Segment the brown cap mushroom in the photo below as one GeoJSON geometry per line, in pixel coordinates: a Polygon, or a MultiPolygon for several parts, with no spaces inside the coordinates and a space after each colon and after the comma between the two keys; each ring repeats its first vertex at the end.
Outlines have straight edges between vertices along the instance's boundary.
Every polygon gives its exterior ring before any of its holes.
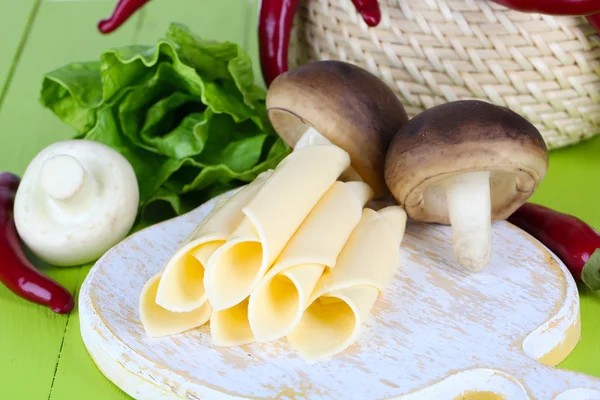
{"type": "Polygon", "coordinates": [[[491,222],[505,219],[530,198],[546,174],[548,167],[548,149],[539,131],[526,119],[509,109],[481,101],[466,100],[452,102],[436,106],[421,113],[408,122],[393,139],[388,150],[385,169],[385,180],[396,201],[403,206],[410,217],[415,220],[452,225],[454,255],[462,267],[475,272],[484,269],[489,262],[491,251],[491,222]]]}
{"type": "Polygon", "coordinates": [[[269,88],[266,101],[269,118],[276,131],[289,146],[294,147],[308,137],[317,142],[328,142],[345,150],[350,156],[352,169],[361,179],[372,187],[377,198],[389,193],[384,180],[385,155],[390,142],[396,132],[409,120],[404,108],[392,90],[380,79],[366,70],[349,63],[338,61],[319,61],[306,64],[280,75],[274,80],[269,88]]]}

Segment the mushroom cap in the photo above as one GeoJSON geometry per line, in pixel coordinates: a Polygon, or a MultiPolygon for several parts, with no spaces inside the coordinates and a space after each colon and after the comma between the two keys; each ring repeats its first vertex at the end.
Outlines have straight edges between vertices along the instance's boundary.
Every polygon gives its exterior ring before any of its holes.
{"type": "Polygon", "coordinates": [[[391,89],[379,78],[367,71],[350,63],[329,60],[308,63],[278,76],[269,87],[266,102],[269,118],[275,130],[288,145],[294,147],[302,135],[309,127],[313,128],[333,144],[346,151],[350,156],[352,167],[365,182],[370,185],[377,197],[389,194],[384,178],[385,155],[390,142],[395,134],[409,119],[403,106],[391,89]]]}
{"type": "MultiPolygon", "coordinates": [[[[136,175],[129,161],[122,155],[112,148],[99,142],[81,139],[59,141],[48,146],[38,153],[27,166],[15,198],[14,215],[16,228],[22,240],[39,259],[55,266],[67,266],[80,265],[97,259],[106,251],[125,237],[135,222],[139,201],[139,191],[136,175]],[[47,163],[57,157],[63,160],[65,157],[80,165],[85,173],[81,176],[68,169],[56,169],[55,184],[65,178],[64,186],[70,186],[69,179],[80,179],[82,185],[74,198],[57,201],[51,198],[44,183],[49,177],[44,174],[47,163]]],[[[53,194],[71,194],[70,190],[62,191],[60,187],[54,187],[53,194]]]]}
{"type": "Polygon", "coordinates": [[[386,182],[396,201],[404,207],[408,215],[415,220],[445,224],[450,224],[447,208],[444,183],[446,179],[467,172],[490,171],[491,216],[493,221],[505,219],[530,198],[547,173],[548,165],[548,149],[539,131],[523,117],[507,108],[476,100],[464,100],[451,102],[433,107],[421,113],[412,119],[397,133],[389,147],[386,159],[385,172],[386,182]]]}

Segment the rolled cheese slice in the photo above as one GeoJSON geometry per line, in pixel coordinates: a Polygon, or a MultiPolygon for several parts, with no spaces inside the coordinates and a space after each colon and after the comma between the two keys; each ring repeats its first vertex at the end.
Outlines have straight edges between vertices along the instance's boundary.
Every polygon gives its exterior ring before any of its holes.
{"type": "Polygon", "coordinates": [[[399,264],[400,244],[403,238],[407,219],[405,211],[401,207],[391,206],[383,209],[378,212],[367,208],[363,210],[362,218],[340,253],[335,267],[323,273],[311,297],[308,308],[304,312],[298,324],[287,336],[288,342],[308,363],[339,354],[354,342],[359,334],[361,325],[367,318],[378,296],[389,284],[399,264]]]}
{"type": "Polygon", "coordinates": [[[341,251],[353,230],[360,221],[363,207],[373,196],[373,191],[366,183],[360,182],[344,183],[337,181],[319,201],[296,232],[274,264],[250,296],[248,315],[251,328],[257,341],[268,341],[278,339],[288,334],[299,321],[314,289],[325,268],[334,266],[341,251]]]}
{"type": "Polygon", "coordinates": [[[141,322],[147,334],[152,337],[160,337],[167,336],[183,332],[204,325],[209,319],[211,315],[211,308],[209,303],[205,303],[201,306],[194,310],[179,313],[170,311],[156,304],[155,300],[161,274],[159,273],[150,278],[146,283],[142,289],[139,301],[139,309],[141,322]]]}
{"type": "Polygon", "coordinates": [[[205,268],[209,258],[217,248],[219,248],[234,231],[244,218],[242,209],[258,191],[271,175],[273,171],[271,170],[262,173],[252,182],[242,188],[229,198],[219,201],[212,210],[176,251],[165,266],[157,291],[156,303],[162,307],[174,312],[184,312],[193,310],[201,306],[207,299],[204,283],[205,268]]]}
{"type": "Polygon", "coordinates": [[[204,284],[211,306],[216,310],[223,310],[235,306],[250,295],[312,209],[335,182],[340,175],[350,164],[348,153],[333,145],[315,145],[291,153],[277,167],[271,177],[243,210],[245,217],[241,224],[226,242],[210,258],[204,279],[204,284]]]}
{"type": "Polygon", "coordinates": [[[254,337],[248,321],[248,298],[233,307],[228,309],[213,312],[210,324],[211,337],[214,345],[224,347],[237,346],[254,342],[254,337]]]}

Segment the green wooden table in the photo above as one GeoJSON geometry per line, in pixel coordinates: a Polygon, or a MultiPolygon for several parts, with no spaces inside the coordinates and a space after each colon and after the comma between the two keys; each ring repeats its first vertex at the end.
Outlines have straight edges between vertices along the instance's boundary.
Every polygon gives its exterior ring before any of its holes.
{"type": "MultiPolygon", "coordinates": [[[[204,38],[238,42],[251,54],[255,63],[255,72],[258,79],[256,33],[256,0],[154,0],[120,30],[109,36],[98,35],[95,25],[98,19],[109,14],[116,0],[0,0],[0,169],[22,174],[29,161],[44,147],[55,141],[70,138],[73,132],[37,102],[43,73],[71,61],[96,59],[106,47],[135,43],[153,44],[172,21],[183,22],[204,38]]],[[[124,399],[129,398],[106,379],[95,366],[85,350],[79,332],[79,320],[77,308],[69,315],[56,315],[44,308],[24,301],[0,286],[0,399],[21,400],[124,399]]],[[[597,202],[600,197],[600,137],[576,146],[552,152],[549,174],[532,200],[580,217],[600,229],[600,209],[597,202]]],[[[560,367],[600,376],[600,333],[600,293],[594,294],[580,287],[583,324],[583,337],[577,348],[560,367]]],[[[45,271],[76,294],[90,268],[53,268],[45,271]]]]}

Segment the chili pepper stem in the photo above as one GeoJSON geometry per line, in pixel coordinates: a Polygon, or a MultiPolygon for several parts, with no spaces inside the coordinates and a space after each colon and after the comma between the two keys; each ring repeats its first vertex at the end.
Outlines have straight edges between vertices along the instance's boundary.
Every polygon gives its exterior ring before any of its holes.
{"type": "Polygon", "coordinates": [[[581,278],[585,285],[592,290],[600,290],[600,249],[596,249],[585,264],[582,270],[581,274],[581,278]]]}

